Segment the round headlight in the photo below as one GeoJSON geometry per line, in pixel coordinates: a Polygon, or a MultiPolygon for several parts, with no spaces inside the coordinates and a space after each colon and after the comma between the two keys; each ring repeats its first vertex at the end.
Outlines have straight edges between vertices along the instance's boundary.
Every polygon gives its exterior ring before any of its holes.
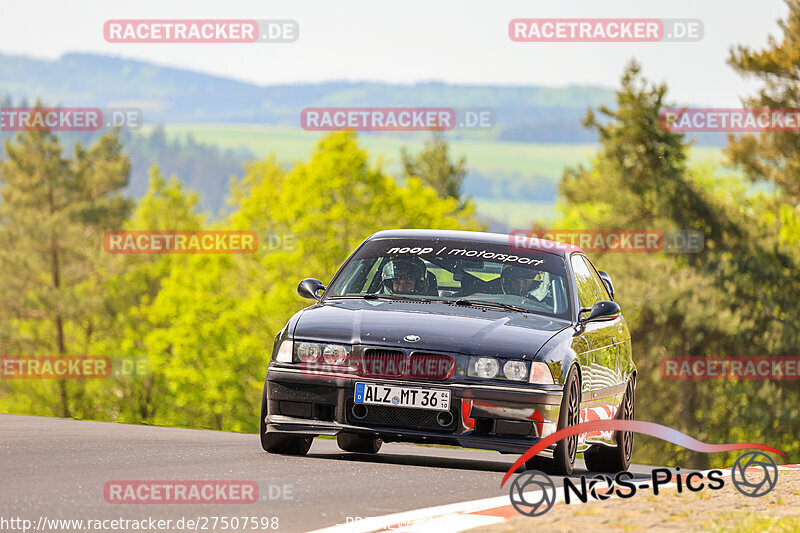
{"type": "Polygon", "coordinates": [[[475,370],[477,376],[483,378],[493,378],[499,373],[499,363],[496,359],[492,358],[481,357],[476,361],[475,370]]]}
{"type": "Polygon", "coordinates": [[[315,343],[298,343],[297,345],[296,352],[298,357],[301,362],[317,362],[322,354],[322,346],[315,343]]]}
{"type": "Polygon", "coordinates": [[[510,360],[503,365],[503,372],[506,378],[510,380],[521,381],[527,377],[528,372],[526,362],[510,360]]]}
{"type": "Polygon", "coordinates": [[[341,345],[326,345],[323,352],[323,358],[325,362],[330,365],[337,365],[335,366],[344,365],[347,361],[348,357],[348,353],[345,347],[341,345]]]}

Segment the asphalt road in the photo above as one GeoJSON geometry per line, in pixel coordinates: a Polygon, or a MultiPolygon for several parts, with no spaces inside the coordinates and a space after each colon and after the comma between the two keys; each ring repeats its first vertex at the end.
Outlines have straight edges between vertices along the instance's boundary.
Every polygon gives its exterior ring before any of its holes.
{"type": "MultiPolygon", "coordinates": [[[[374,516],[507,494],[507,488],[499,488],[503,475],[519,456],[492,452],[385,443],[379,453],[373,456],[340,452],[334,440],[316,438],[307,457],[293,457],[267,454],[261,448],[257,435],[80,421],[0,414],[0,531],[14,531],[13,526],[1,519],[21,518],[38,525],[40,517],[52,519],[171,519],[174,523],[181,518],[196,520],[200,517],[254,517],[258,520],[277,518],[278,532],[307,531],[346,522],[348,518],[374,516]],[[258,484],[260,500],[250,504],[107,504],[103,490],[107,482],[125,480],[247,480],[258,484]]],[[[632,466],[632,472],[649,473],[651,466],[632,466]]],[[[582,461],[575,474],[583,473],[582,461]]],[[[75,530],[63,526],[57,530],[75,530]]],[[[210,518],[206,525],[212,531],[210,518]]]]}

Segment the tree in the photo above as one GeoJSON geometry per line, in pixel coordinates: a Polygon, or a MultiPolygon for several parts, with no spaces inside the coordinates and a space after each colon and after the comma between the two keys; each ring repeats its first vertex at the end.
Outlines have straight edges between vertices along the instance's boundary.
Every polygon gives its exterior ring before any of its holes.
{"type": "MultiPolygon", "coordinates": [[[[88,149],[77,143],[72,158],[64,158],[59,140],[49,131],[26,131],[18,134],[14,143],[6,139],[4,147],[6,158],[0,162],[0,277],[3,281],[3,313],[14,322],[13,336],[4,343],[13,354],[81,355],[95,328],[95,315],[102,302],[98,292],[89,289],[99,279],[100,245],[104,231],[119,226],[127,215],[131,205],[120,193],[127,183],[130,165],[115,134],[106,135],[88,149]]],[[[57,384],[58,408],[53,404],[49,382],[28,386],[29,393],[40,395],[39,405],[48,404],[47,411],[70,417],[80,406],[84,383],[59,380],[57,384]]]]}
{"type": "MultiPolygon", "coordinates": [[[[800,301],[800,286],[786,281],[786,273],[799,267],[785,248],[777,247],[777,235],[760,214],[766,205],[762,197],[746,197],[743,185],[724,177],[716,177],[708,168],[689,168],[686,156],[688,145],[683,136],[660,128],[659,113],[666,105],[666,85],[648,85],[638,64],[632,61],[624,71],[615,109],[600,107],[601,119],[590,110],[584,124],[598,132],[601,147],[591,166],[566,170],[560,184],[564,219],[558,226],[579,228],[692,229],[703,232],[706,246],[700,254],[680,255],[608,254],[595,258],[595,263],[618,279],[618,297],[631,325],[634,352],[640,372],[639,384],[650,393],[638,395],[638,417],[677,427],[702,440],[725,442],[738,439],[746,433],[751,440],[759,437],[794,450],[798,444],[789,437],[788,428],[798,424],[791,407],[797,403],[798,393],[781,384],[750,382],[719,383],[667,382],[659,378],[659,363],[666,356],[777,355],[796,353],[798,333],[785,317],[793,315],[800,301]],[[779,416],[788,433],[776,436],[761,413],[771,408],[779,416]],[[766,398],[780,398],[774,404],[766,398]]],[[[644,450],[654,461],[662,461],[667,453],[700,467],[725,459],[693,454],[657,441],[644,450]]]]}
{"type": "MultiPolygon", "coordinates": [[[[800,68],[800,0],[786,0],[789,11],[787,19],[778,21],[783,34],[781,41],[770,35],[768,48],[758,51],[740,45],[731,49],[728,62],[740,75],[758,79],[764,86],[753,96],[744,98],[743,102],[747,107],[782,109],[800,109],[800,79],[798,75],[800,68]]],[[[763,180],[774,183],[787,202],[794,204],[800,203],[800,137],[795,131],[781,132],[763,132],[759,136],[747,135],[737,138],[731,135],[727,152],[733,162],[741,166],[747,176],[754,181],[763,180]]]]}
{"type": "Polygon", "coordinates": [[[462,202],[462,185],[467,172],[466,167],[466,159],[463,155],[455,163],[451,159],[449,151],[450,147],[440,130],[434,130],[432,139],[426,141],[423,150],[415,156],[411,155],[404,146],[401,150],[401,161],[403,168],[403,177],[407,179],[414,177],[420,178],[424,184],[433,188],[441,198],[452,197],[462,202]]]}
{"type": "MultiPolygon", "coordinates": [[[[792,131],[771,131],[755,135],[730,136],[726,152],[732,162],[740,167],[751,181],[772,183],[775,187],[777,194],[771,210],[776,213],[775,221],[780,227],[780,237],[784,242],[795,244],[800,241],[800,135],[792,131]]],[[[779,109],[796,109],[800,108],[800,14],[800,0],[786,0],[789,10],[787,19],[778,21],[783,34],[781,41],[770,35],[766,49],[758,51],[740,45],[731,49],[728,63],[743,76],[758,79],[763,85],[756,95],[744,98],[743,102],[747,107],[779,109]]]]}
{"type": "MultiPolygon", "coordinates": [[[[191,259],[184,255],[123,255],[107,255],[104,265],[109,274],[100,288],[104,301],[104,310],[92,341],[91,352],[97,354],[113,354],[129,361],[141,361],[152,373],[141,376],[105,380],[97,392],[97,398],[104,411],[98,418],[129,423],[144,422],[151,423],[171,409],[172,403],[168,393],[170,375],[164,370],[174,364],[169,350],[157,350],[146,344],[147,335],[153,330],[167,325],[154,318],[150,311],[153,302],[161,293],[164,283],[174,270],[181,270],[191,259]]],[[[206,228],[205,218],[197,213],[199,197],[184,188],[174,175],[168,180],[163,177],[158,167],[154,166],[150,171],[150,187],[122,228],[129,231],[148,230],[198,231],[206,228]]]]}

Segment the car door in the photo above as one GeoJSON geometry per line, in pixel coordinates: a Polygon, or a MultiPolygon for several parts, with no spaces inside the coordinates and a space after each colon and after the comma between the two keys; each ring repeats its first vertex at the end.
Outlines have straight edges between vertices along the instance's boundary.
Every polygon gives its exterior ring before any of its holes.
{"type": "MultiPolygon", "coordinates": [[[[617,385],[618,381],[619,364],[616,346],[618,321],[614,320],[603,320],[586,323],[581,326],[581,336],[585,338],[589,346],[589,352],[587,358],[589,369],[587,386],[583,387],[584,392],[589,392],[589,398],[593,400],[603,396],[604,390],[617,385]]],[[[571,261],[580,307],[585,308],[591,308],[597,301],[608,300],[609,296],[593,267],[582,254],[572,254],[571,261]]]]}
{"type": "MultiPolygon", "coordinates": [[[[626,384],[631,359],[630,334],[627,324],[623,316],[620,316],[608,324],[611,331],[611,343],[614,373],[612,385],[626,384]]],[[[603,289],[603,299],[610,300],[614,299],[599,274],[597,270],[588,258],[583,257],[592,273],[595,280],[603,289]]]]}

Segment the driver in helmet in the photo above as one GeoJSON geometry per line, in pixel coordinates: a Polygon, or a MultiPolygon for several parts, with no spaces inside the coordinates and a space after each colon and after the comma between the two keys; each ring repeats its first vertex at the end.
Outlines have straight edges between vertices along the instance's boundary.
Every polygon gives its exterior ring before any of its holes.
{"type": "Polygon", "coordinates": [[[427,269],[421,259],[416,258],[392,258],[385,264],[382,270],[382,281],[385,291],[389,294],[423,294],[425,290],[427,269]]]}
{"type": "Polygon", "coordinates": [[[508,265],[504,265],[501,271],[501,288],[505,294],[511,294],[524,297],[534,298],[540,301],[544,300],[549,291],[549,273],[545,271],[538,271],[523,267],[508,265]]]}

